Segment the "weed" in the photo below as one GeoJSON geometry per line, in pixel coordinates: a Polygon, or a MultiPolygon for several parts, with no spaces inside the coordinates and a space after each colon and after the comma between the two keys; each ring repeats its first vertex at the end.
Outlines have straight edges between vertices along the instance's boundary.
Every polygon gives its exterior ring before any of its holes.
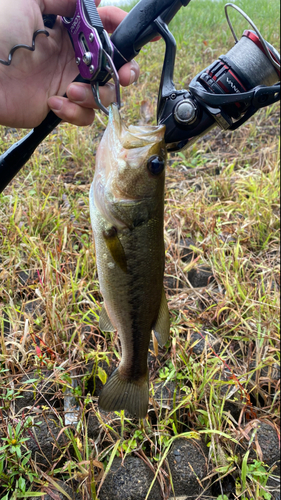
{"type": "Polygon", "coordinates": [[[2,437],[2,442],[7,443],[0,447],[0,484],[6,493],[2,499],[9,500],[7,499],[15,500],[18,498],[28,498],[35,495],[31,493],[30,485],[35,481],[38,481],[38,475],[30,463],[31,453],[25,446],[26,441],[28,441],[31,437],[24,437],[28,431],[33,425],[31,418],[27,418],[24,422],[18,422],[15,427],[8,423],[6,430],[6,437],[2,437]]]}

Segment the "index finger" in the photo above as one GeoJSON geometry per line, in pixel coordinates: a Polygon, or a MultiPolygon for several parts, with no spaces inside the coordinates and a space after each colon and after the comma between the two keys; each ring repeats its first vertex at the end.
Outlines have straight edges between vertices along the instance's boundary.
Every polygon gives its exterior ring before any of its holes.
{"type": "MultiPolygon", "coordinates": [[[[62,16],[67,17],[72,17],[74,14],[76,6],[76,0],[39,0],[38,2],[41,8],[42,13],[45,14],[53,14],[62,16]]],[[[95,3],[98,8],[99,3],[100,5],[101,0],[95,0],[95,3]]]]}
{"type": "MultiPolygon", "coordinates": [[[[62,16],[67,17],[72,17],[74,14],[76,6],[76,0],[39,0],[41,8],[43,14],[53,14],[62,16]]],[[[122,20],[126,17],[127,13],[117,7],[113,6],[106,6],[98,9],[98,11],[105,29],[109,33],[113,33],[122,20]]],[[[97,8],[102,0],[94,0],[97,8]]]]}
{"type": "Polygon", "coordinates": [[[113,6],[105,6],[99,8],[98,11],[104,27],[108,33],[113,33],[115,30],[127,15],[127,13],[121,9],[117,7],[113,6]]]}

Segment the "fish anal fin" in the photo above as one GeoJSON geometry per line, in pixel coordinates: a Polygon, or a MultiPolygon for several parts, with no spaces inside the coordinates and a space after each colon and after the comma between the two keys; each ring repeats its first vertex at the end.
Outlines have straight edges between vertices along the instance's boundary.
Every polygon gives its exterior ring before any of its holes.
{"type": "Polygon", "coordinates": [[[140,418],[145,418],[148,409],[149,395],[149,389],[148,376],[144,377],[140,382],[129,380],[125,380],[120,377],[120,373],[117,367],[104,386],[100,395],[98,404],[101,409],[108,412],[115,411],[126,410],[133,416],[140,418]]]}
{"type": "Polygon", "coordinates": [[[157,320],[153,328],[154,333],[159,344],[162,348],[166,344],[169,339],[170,331],[170,325],[169,312],[166,298],[164,289],[163,287],[161,301],[157,320]]]}
{"type": "Polygon", "coordinates": [[[102,308],[99,319],[99,327],[102,331],[107,332],[112,332],[116,330],[112,324],[111,320],[110,319],[106,310],[105,305],[103,305],[102,308]]]}

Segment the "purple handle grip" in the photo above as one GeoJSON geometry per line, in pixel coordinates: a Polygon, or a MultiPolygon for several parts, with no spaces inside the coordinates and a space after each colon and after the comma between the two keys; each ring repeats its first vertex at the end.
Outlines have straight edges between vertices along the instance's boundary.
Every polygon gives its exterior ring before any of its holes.
{"type": "MultiPolygon", "coordinates": [[[[101,68],[102,54],[102,44],[99,36],[96,30],[87,19],[83,7],[81,0],[77,0],[75,13],[72,19],[63,17],[62,21],[68,31],[72,41],[75,53],[76,61],[81,76],[87,80],[94,80],[101,68]]],[[[98,27],[102,26],[94,1],[92,0],[92,9],[95,10],[97,18],[100,22],[98,27]]]]}

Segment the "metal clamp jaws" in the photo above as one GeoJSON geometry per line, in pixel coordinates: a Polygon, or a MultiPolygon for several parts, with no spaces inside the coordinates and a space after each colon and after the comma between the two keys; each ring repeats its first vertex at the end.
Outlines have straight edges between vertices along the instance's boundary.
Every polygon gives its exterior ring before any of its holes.
{"type": "Polygon", "coordinates": [[[108,114],[108,111],[101,102],[99,94],[99,85],[104,85],[109,78],[109,76],[113,78],[115,84],[116,96],[116,101],[119,108],[121,103],[119,79],[117,71],[112,60],[113,54],[113,46],[107,33],[104,28],[96,7],[94,0],[77,0],[75,13],[73,18],[62,17],[62,21],[67,29],[75,52],[76,62],[81,76],[85,80],[90,81],[95,101],[98,107],[108,114]]]}

